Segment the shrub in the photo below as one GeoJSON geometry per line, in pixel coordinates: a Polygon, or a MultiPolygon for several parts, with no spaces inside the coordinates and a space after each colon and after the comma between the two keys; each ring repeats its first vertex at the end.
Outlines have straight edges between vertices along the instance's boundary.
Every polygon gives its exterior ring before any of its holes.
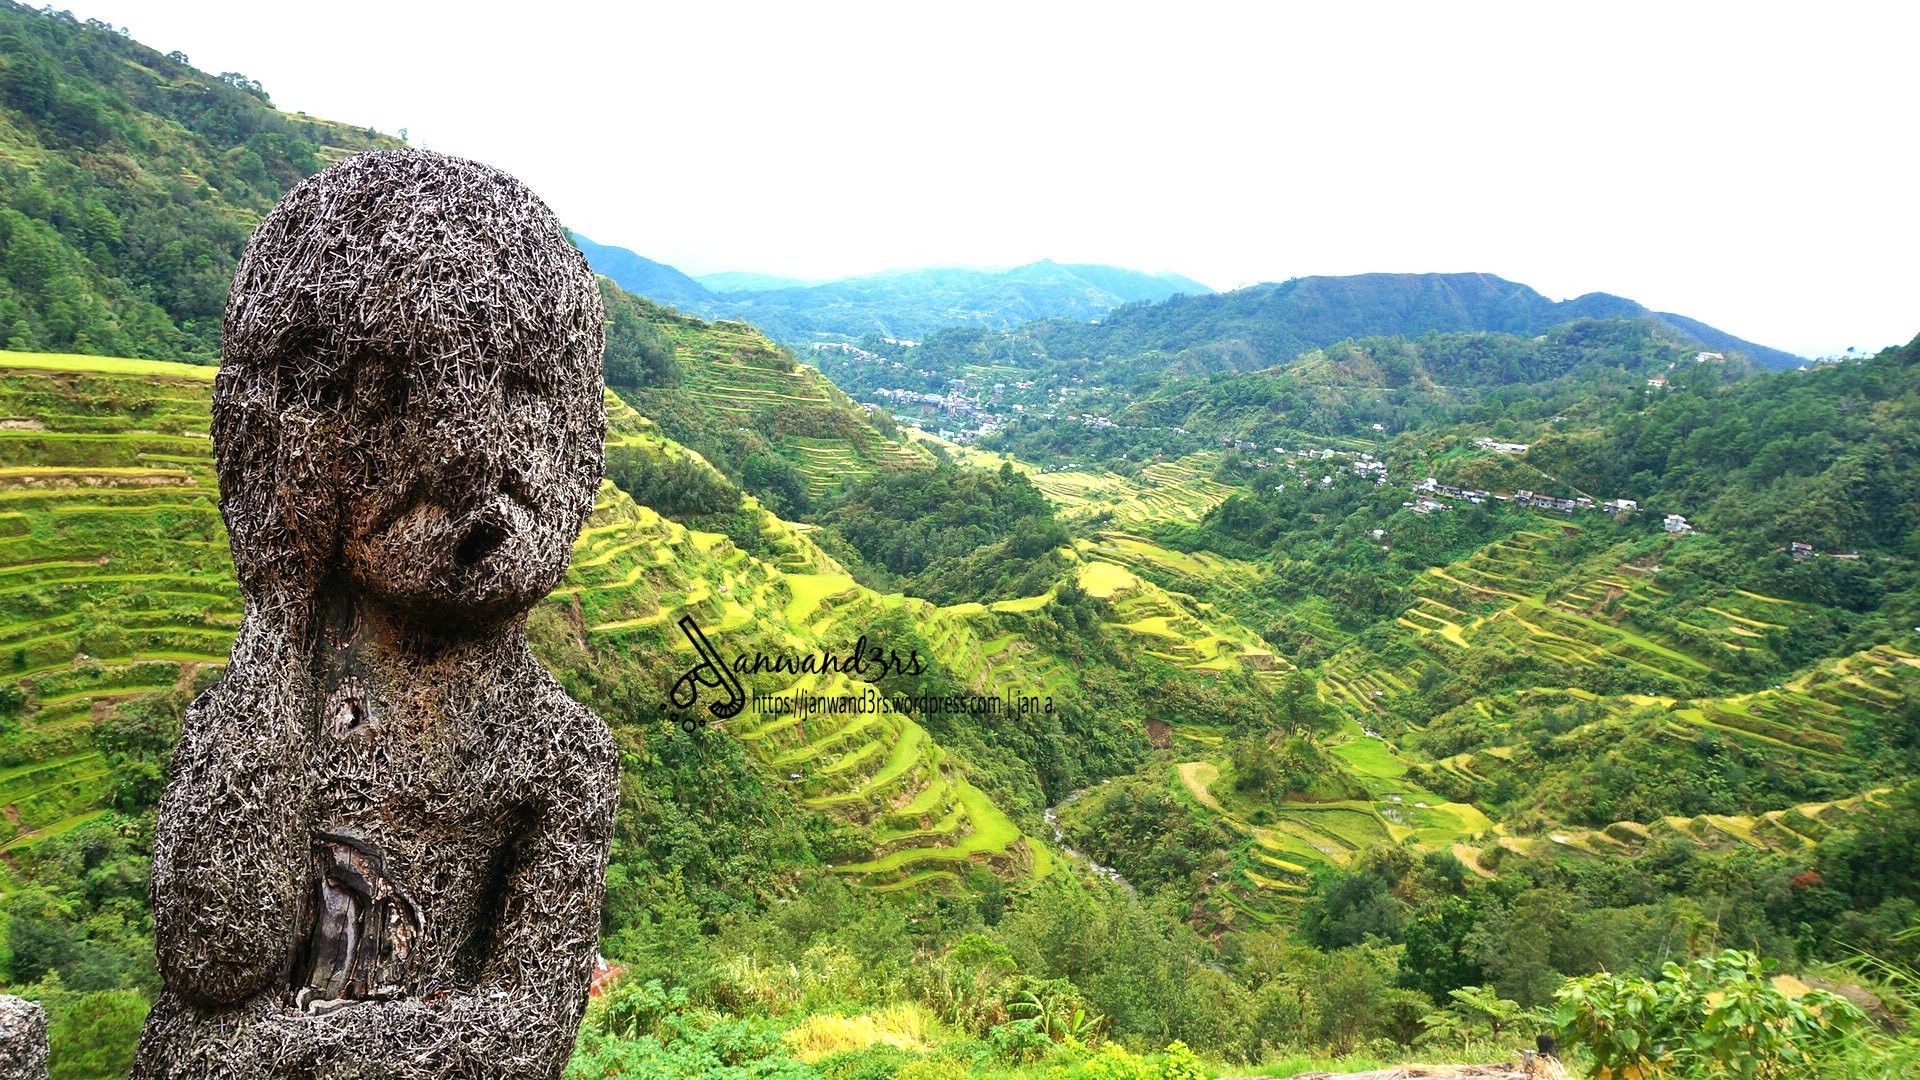
{"type": "Polygon", "coordinates": [[[810,1016],[784,1034],[784,1039],[795,1058],[812,1063],[835,1054],[881,1046],[916,1051],[925,1049],[924,1038],[928,1027],[926,1017],[917,1006],[910,1004],[895,1004],[873,1013],[854,1016],[822,1015],[810,1016]]]}
{"type": "Polygon", "coordinates": [[[1665,1068],[1751,1078],[1783,1078],[1809,1075],[1814,1054],[1857,1028],[1863,1014],[1846,999],[1818,990],[1791,996],[1767,978],[1774,963],[1743,951],[1727,950],[1688,965],[1666,964],[1658,981],[1605,973],[1569,980],[1559,991],[1558,1025],[1563,1039],[1585,1044],[1594,1057],[1597,1080],[1642,1075],[1665,1068]]]}
{"type": "Polygon", "coordinates": [[[1063,1080],[1205,1080],[1206,1074],[1198,1059],[1184,1043],[1175,1040],[1162,1053],[1146,1056],[1137,1055],[1116,1044],[1106,1044],[1097,1053],[1078,1065],[1070,1068],[1062,1074],[1063,1080]]]}

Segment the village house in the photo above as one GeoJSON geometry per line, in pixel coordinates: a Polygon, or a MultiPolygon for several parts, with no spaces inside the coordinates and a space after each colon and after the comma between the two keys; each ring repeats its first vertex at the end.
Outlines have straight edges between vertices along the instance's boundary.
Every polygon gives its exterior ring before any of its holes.
{"type": "Polygon", "coordinates": [[[1518,504],[1540,509],[1554,510],[1571,514],[1579,505],[1575,500],[1559,498],[1538,493],[1526,489],[1522,489],[1515,492],[1513,499],[1518,504]]]}
{"type": "Polygon", "coordinates": [[[1789,550],[1793,559],[1798,562],[1810,558],[1815,557],[1816,553],[1812,545],[1806,542],[1795,541],[1790,543],[1789,550]]]}
{"type": "Polygon", "coordinates": [[[1668,385],[1668,380],[1662,376],[1655,376],[1647,380],[1647,387],[1655,389],[1665,389],[1668,385]]]}
{"type": "Polygon", "coordinates": [[[1674,534],[1682,534],[1694,531],[1692,527],[1684,516],[1677,514],[1666,514],[1662,525],[1666,532],[1674,534]]]}
{"type": "Polygon", "coordinates": [[[1610,511],[1620,513],[1630,513],[1638,510],[1638,501],[1627,499],[1614,499],[1603,504],[1604,508],[1610,511]]]}
{"type": "Polygon", "coordinates": [[[1441,484],[1433,477],[1428,477],[1412,489],[1417,493],[1424,493],[1462,499],[1474,504],[1483,503],[1487,498],[1492,497],[1490,492],[1482,489],[1468,489],[1453,485],[1441,484]]]}

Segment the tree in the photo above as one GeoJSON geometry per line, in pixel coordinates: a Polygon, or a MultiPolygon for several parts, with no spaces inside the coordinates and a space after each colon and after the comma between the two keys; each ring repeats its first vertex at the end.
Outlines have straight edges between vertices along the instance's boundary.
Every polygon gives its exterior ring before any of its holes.
{"type": "Polygon", "coordinates": [[[1555,963],[1575,925],[1572,896],[1558,887],[1529,889],[1516,897],[1509,906],[1496,910],[1464,939],[1500,994],[1531,1008],[1548,1004],[1564,973],[1555,963]]]}
{"type": "Polygon", "coordinates": [[[52,1048],[50,1080],[94,1080],[127,1075],[131,1070],[138,1040],[149,1006],[142,994],[128,989],[70,995],[73,1000],[57,1005],[49,1024],[49,1040],[52,1048]]]}
{"type": "Polygon", "coordinates": [[[1340,714],[1320,698],[1314,680],[1303,672],[1296,670],[1283,684],[1278,695],[1280,703],[1279,717],[1283,730],[1290,736],[1316,740],[1338,729],[1340,714]]]}
{"type": "Polygon", "coordinates": [[[1399,983],[1440,999],[1458,988],[1481,983],[1486,977],[1485,970],[1467,947],[1467,938],[1478,924],[1478,916],[1474,907],[1462,897],[1446,896],[1422,905],[1406,924],[1403,937],[1405,948],[1400,960],[1399,983]]]}
{"type": "Polygon", "coordinates": [[[621,290],[603,276],[599,283],[608,318],[607,335],[603,361],[606,383],[617,390],[647,387],[663,388],[677,385],[681,376],[673,342],[653,324],[652,319],[663,312],[647,301],[621,290]]]}
{"type": "Polygon", "coordinates": [[[110,802],[115,808],[131,812],[156,805],[166,782],[169,757],[180,730],[180,704],[167,695],[149,695],[120,704],[92,729],[95,746],[106,759],[111,779],[110,802]]]}

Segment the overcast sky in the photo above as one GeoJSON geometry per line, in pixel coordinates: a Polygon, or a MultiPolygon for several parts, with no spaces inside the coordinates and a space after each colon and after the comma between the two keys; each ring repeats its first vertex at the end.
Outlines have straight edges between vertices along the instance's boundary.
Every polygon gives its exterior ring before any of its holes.
{"type": "Polygon", "coordinates": [[[573,229],[695,273],[748,270],[811,278],[931,265],[1008,266],[1043,258],[1182,272],[1220,289],[1304,275],[1389,271],[1489,271],[1559,298],[1605,290],[1808,355],[1903,342],[1920,332],[1920,100],[1912,70],[1920,4],[1631,3],[1204,5],[994,3],[501,5],[342,1],[285,7],[225,0],[82,0],[69,5],[211,72],[236,70],[262,82],[278,106],[394,132],[407,128],[413,144],[485,160],[525,178],[573,229]]]}

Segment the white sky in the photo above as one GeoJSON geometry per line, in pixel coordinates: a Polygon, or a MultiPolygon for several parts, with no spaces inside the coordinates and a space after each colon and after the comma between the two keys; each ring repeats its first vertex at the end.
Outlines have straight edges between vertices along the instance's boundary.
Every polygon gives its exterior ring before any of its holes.
{"type": "Polygon", "coordinates": [[[733,3],[484,5],[346,1],[284,6],[226,0],[72,0],[76,16],[99,18],[213,73],[234,69],[261,81],[281,108],[411,134],[413,144],[487,160],[526,179],[573,229],[695,273],[745,269],[814,279],[915,265],[1009,266],[1045,257],[1182,272],[1220,289],[1302,275],[1390,271],[1489,271],[1560,297],[1607,290],[1766,344],[1812,355],[1903,342],[1920,332],[1920,97],[1911,72],[1920,5],[1823,3],[1211,4],[886,3],[871,6],[733,3]]]}

